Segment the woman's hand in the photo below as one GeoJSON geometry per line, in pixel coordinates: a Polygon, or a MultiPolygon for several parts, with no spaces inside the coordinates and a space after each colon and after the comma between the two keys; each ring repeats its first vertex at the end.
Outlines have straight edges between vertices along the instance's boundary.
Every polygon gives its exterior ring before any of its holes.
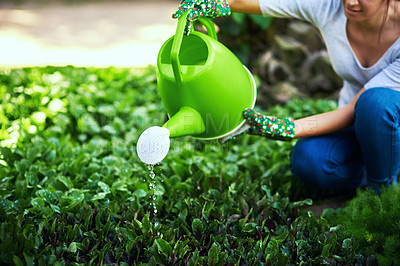
{"type": "Polygon", "coordinates": [[[294,120],[291,118],[277,119],[279,118],[263,115],[256,112],[252,109],[245,109],[243,112],[243,116],[250,125],[247,133],[249,134],[263,136],[269,139],[276,140],[281,140],[288,141],[292,140],[295,136],[295,127],[294,120]]]}
{"type": "Polygon", "coordinates": [[[189,22],[196,20],[200,17],[204,17],[213,18],[224,16],[229,16],[231,13],[231,11],[227,0],[182,0],[177,11],[173,14],[173,18],[179,18],[182,14],[188,10],[190,10],[187,18],[189,22]]]}
{"type": "Polygon", "coordinates": [[[225,143],[238,137],[246,133],[246,134],[257,135],[265,137],[269,139],[276,140],[291,141],[295,136],[295,127],[294,120],[291,118],[278,119],[277,117],[266,116],[256,112],[252,109],[247,108],[243,112],[243,116],[246,120],[246,124],[237,131],[221,140],[221,143],[225,143]]]}

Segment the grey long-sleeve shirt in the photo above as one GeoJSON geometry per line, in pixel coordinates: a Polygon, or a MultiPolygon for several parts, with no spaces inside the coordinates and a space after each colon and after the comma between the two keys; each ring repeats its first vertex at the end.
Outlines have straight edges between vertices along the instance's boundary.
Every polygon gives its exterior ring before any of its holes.
{"type": "Polygon", "coordinates": [[[344,13],[343,7],[340,0],[259,0],[260,8],[263,15],[284,18],[295,18],[306,21],[312,24],[320,31],[327,48],[331,63],[335,71],[344,81],[339,98],[339,108],[350,102],[358,92],[363,88],[368,89],[376,87],[384,87],[394,89],[400,91],[400,38],[396,40],[380,59],[372,67],[363,67],[357,58],[348,41],[346,30],[347,19],[344,13]]]}

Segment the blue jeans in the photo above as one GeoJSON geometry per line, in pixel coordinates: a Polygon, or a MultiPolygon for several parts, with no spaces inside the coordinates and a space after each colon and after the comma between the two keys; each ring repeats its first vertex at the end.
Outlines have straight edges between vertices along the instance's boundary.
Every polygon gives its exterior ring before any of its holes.
{"type": "Polygon", "coordinates": [[[366,185],[379,194],[381,186],[397,182],[400,163],[400,92],[385,88],[371,88],[362,93],[356,104],[354,116],[354,126],[338,132],[326,135],[300,139],[291,152],[290,156],[292,173],[306,183],[323,188],[352,189],[366,185]]]}

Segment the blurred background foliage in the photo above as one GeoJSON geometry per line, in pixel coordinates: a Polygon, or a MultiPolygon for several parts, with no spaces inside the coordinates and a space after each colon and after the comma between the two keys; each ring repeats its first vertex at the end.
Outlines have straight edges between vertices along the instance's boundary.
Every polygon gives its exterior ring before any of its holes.
{"type": "Polygon", "coordinates": [[[214,20],[219,27],[219,40],[236,54],[258,79],[259,87],[258,104],[265,106],[272,104],[287,102],[291,97],[296,96],[311,98],[325,98],[337,100],[338,92],[342,85],[341,79],[336,75],[330,63],[326,48],[317,29],[308,23],[293,19],[280,19],[246,14],[234,13],[228,18],[222,18],[214,20]]]}

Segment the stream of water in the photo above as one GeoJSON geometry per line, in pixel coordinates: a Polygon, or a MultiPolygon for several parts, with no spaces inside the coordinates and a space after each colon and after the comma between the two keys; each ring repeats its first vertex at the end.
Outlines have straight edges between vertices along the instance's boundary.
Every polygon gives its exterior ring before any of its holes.
{"type": "Polygon", "coordinates": [[[147,165],[148,170],[150,171],[149,175],[150,179],[149,189],[152,190],[151,202],[150,204],[153,210],[153,213],[154,217],[156,216],[158,211],[156,205],[155,200],[156,202],[156,183],[154,169],[154,165],[147,165]]]}

